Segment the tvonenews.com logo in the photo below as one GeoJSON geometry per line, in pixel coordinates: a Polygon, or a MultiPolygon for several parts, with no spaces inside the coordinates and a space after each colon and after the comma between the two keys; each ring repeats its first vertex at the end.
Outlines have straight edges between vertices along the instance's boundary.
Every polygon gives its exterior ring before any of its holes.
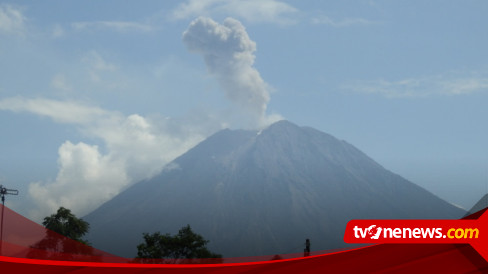
{"type": "Polygon", "coordinates": [[[344,236],[344,242],[352,244],[400,244],[404,243],[419,244],[438,244],[442,243],[451,244],[469,244],[473,247],[488,261],[488,229],[488,210],[477,219],[445,220],[351,220],[347,224],[344,236]]]}
{"type": "Polygon", "coordinates": [[[397,227],[382,227],[375,225],[371,225],[365,228],[359,227],[357,225],[353,227],[354,233],[354,237],[357,239],[368,239],[377,240],[381,238],[384,239],[439,239],[447,238],[452,239],[477,239],[479,236],[479,228],[452,228],[448,229],[446,234],[443,233],[443,228],[431,228],[421,227],[411,228],[405,227],[401,228],[397,227]]]}

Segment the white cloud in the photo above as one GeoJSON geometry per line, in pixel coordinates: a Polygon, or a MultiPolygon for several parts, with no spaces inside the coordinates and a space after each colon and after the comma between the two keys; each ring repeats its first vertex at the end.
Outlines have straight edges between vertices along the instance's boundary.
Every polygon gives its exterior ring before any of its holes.
{"type": "Polygon", "coordinates": [[[63,206],[72,209],[76,214],[83,215],[95,209],[104,202],[113,197],[129,184],[130,180],[126,172],[123,160],[116,161],[108,155],[102,155],[97,146],[91,146],[84,143],[73,144],[67,140],[59,149],[59,172],[55,181],[44,183],[38,182],[30,184],[29,189],[29,193],[38,207],[30,213],[32,217],[37,219],[55,212],[59,206],[63,206]]]}
{"type": "Polygon", "coordinates": [[[85,136],[103,141],[105,153],[96,146],[81,142],[74,144],[68,140],[60,146],[58,159],[59,171],[55,180],[51,181],[32,183],[29,188],[29,193],[37,205],[37,209],[31,212],[31,218],[38,220],[60,206],[67,206],[80,216],[88,213],[116,195],[131,184],[153,176],[162,170],[166,164],[192,147],[216,130],[221,129],[218,124],[202,127],[167,118],[149,118],[134,114],[126,116],[116,111],[111,111],[71,101],[61,101],[45,99],[28,99],[20,97],[0,99],[0,110],[7,110],[17,112],[29,112],[37,115],[49,117],[57,122],[76,126],[85,136]]]}
{"type": "Polygon", "coordinates": [[[484,78],[469,78],[451,79],[447,81],[441,83],[442,87],[441,88],[445,94],[452,95],[460,95],[483,91],[488,91],[488,76],[484,78]]]}
{"type": "Polygon", "coordinates": [[[117,69],[117,66],[113,65],[114,64],[109,63],[104,59],[102,57],[98,52],[94,51],[89,51],[91,52],[87,53],[83,59],[83,61],[87,63],[94,69],[98,71],[113,71],[117,69]]]}
{"type": "Polygon", "coordinates": [[[319,24],[326,25],[334,27],[345,27],[363,25],[368,25],[377,24],[377,22],[369,20],[362,18],[349,18],[349,17],[341,19],[333,19],[327,16],[323,15],[319,16],[311,19],[311,23],[314,24],[319,24]]]}
{"type": "Polygon", "coordinates": [[[209,18],[199,17],[191,23],[183,35],[183,39],[189,50],[201,54],[205,60],[209,73],[216,77],[225,93],[226,97],[236,104],[247,113],[254,127],[263,127],[279,117],[271,117],[266,115],[267,105],[270,99],[269,86],[261,77],[259,73],[253,66],[255,58],[256,43],[250,39],[243,25],[237,20],[230,18],[225,19],[223,24],[219,24],[209,18]]]}
{"type": "Polygon", "coordinates": [[[24,26],[26,19],[24,15],[22,14],[21,10],[11,5],[5,4],[0,4],[0,32],[16,34],[22,34],[24,30],[25,26],[24,26]]]}
{"type": "Polygon", "coordinates": [[[361,93],[379,94],[389,98],[422,97],[433,96],[442,96],[465,95],[477,92],[484,92],[488,91],[488,71],[473,71],[469,72],[453,72],[442,75],[438,75],[418,78],[412,78],[395,81],[389,81],[382,79],[374,81],[365,81],[344,85],[343,89],[361,93]]]}
{"type": "Polygon", "coordinates": [[[61,25],[57,24],[53,27],[52,32],[52,37],[54,38],[58,38],[64,36],[65,32],[64,28],[61,25]]]}
{"type": "Polygon", "coordinates": [[[172,18],[177,19],[186,19],[198,16],[211,16],[220,15],[236,17],[253,23],[265,22],[283,24],[296,23],[295,16],[298,12],[298,10],[292,6],[286,3],[274,0],[249,0],[245,1],[235,0],[190,0],[181,4],[171,12],[172,18]]]}
{"type": "Polygon", "coordinates": [[[82,60],[84,63],[88,65],[88,72],[91,82],[98,83],[102,82],[103,76],[107,73],[114,72],[119,68],[113,64],[106,61],[97,51],[91,51],[85,55],[82,60]]]}
{"type": "Polygon", "coordinates": [[[149,32],[154,30],[154,27],[148,24],[141,23],[128,21],[96,21],[92,22],[75,22],[70,25],[75,29],[79,31],[88,30],[110,30],[120,32],[149,32]]]}
{"type": "Polygon", "coordinates": [[[62,74],[56,74],[51,81],[51,85],[52,87],[61,91],[71,91],[72,89],[72,88],[68,83],[64,75],[62,74]]]}
{"type": "Polygon", "coordinates": [[[47,116],[57,122],[81,125],[87,125],[94,121],[106,118],[121,115],[114,112],[110,112],[97,107],[90,106],[70,101],[59,101],[40,98],[36,99],[27,99],[20,97],[12,97],[0,100],[0,110],[7,110],[15,112],[28,112],[43,116],[47,116]]]}

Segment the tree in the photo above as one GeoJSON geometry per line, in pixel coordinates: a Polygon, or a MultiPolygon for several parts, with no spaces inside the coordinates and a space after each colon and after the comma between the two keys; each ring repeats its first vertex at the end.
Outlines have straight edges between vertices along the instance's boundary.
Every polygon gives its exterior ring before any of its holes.
{"type": "Polygon", "coordinates": [[[86,255],[93,256],[94,249],[87,244],[89,243],[81,238],[89,231],[89,223],[76,217],[70,210],[60,206],[56,213],[44,218],[43,224],[46,229],[44,238],[31,246],[32,248],[27,255],[27,257],[32,258],[58,260],[74,260],[79,255],[86,255]]]}
{"type": "Polygon", "coordinates": [[[220,254],[213,253],[206,248],[206,244],[210,241],[204,239],[201,235],[194,233],[189,224],[179,230],[178,234],[172,236],[168,233],[163,235],[159,232],[151,234],[147,233],[143,233],[144,243],[137,246],[138,252],[137,258],[148,259],[162,259],[166,258],[175,259],[214,258],[222,258],[220,254]]]}
{"type": "Polygon", "coordinates": [[[60,207],[57,211],[57,213],[45,218],[42,224],[48,229],[62,235],[85,244],[87,244],[87,241],[80,239],[89,231],[89,223],[81,219],[78,219],[70,210],[63,207],[60,207]]]}

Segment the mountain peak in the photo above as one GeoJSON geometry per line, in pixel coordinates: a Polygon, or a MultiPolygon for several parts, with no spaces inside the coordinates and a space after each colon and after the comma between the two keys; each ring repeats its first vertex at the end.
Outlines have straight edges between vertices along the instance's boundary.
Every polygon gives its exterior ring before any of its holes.
{"type": "Polygon", "coordinates": [[[260,131],[260,135],[261,133],[276,134],[284,134],[283,138],[287,133],[289,134],[292,132],[298,132],[302,131],[302,127],[298,126],[295,124],[287,120],[281,120],[279,121],[274,123],[270,125],[266,128],[260,131]]]}
{"type": "Polygon", "coordinates": [[[287,120],[283,119],[284,120],[280,120],[276,122],[275,122],[269,126],[268,125],[268,129],[270,127],[279,127],[277,126],[281,127],[290,126],[298,127],[297,125],[287,120]]]}
{"type": "Polygon", "coordinates": [[[262,131],[271,130],[281,130],[290,129],[288,130],[295,129],[300,129],[301,127],[287,120],[280,120],[270,125],[262,131]]]}
{"type": "Polygon", "coordinates": [[[344,247],[343,236],[345,226],[350,219],[384,219],[435,218],[450,219],[460,217],[464,212],[399,176],[385,169],[355,147],[328,134],[312,128],[299,126],[282,119],[259,132],[246,130],[222,130],[208,138],[172,162],[178,168],[164,171],[151,179],[135,184],[84,218],[91,223],[91,231],[88,240],[100,248],[127,257],[135,255],[135,248],[140,241],[143,232],[175,233],[180,228],[188,224],[210,241],[209,248],[226,256],[243,256],[280,254],[310,238],[317,250],[344,247]]]}

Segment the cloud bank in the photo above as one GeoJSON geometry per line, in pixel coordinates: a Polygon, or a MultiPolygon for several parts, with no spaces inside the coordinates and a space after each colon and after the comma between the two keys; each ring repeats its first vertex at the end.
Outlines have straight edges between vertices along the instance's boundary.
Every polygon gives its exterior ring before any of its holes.
{"type": "Polygon", "coordinates": [[[374,81],[365,81],[352,83],[342,86],[343,89],[359,93],[372,94],[377,94],[389,98],[417,98],[433,96],[456,96],[488,91],[488,71],[464,71],[454,72],[417,78],[409,78],[396,81],[390,81],[382,79],[374,81]]]}
{"type": "Polygon", "coordinates": [[[363,26],[367,25],[378,24],[378,22],[377,22],[362,18],[351,18],[349,17],[341,19],[334,19],[330,17],[324,15],[320,15],[322,16],[315,17],[310,20],[312,24],[327,25],[333,27],[340,27],[359,26],[363,26]]]}
{"type": "Polygon", "coordinates": [[[149,32],[154,30],[154,27],[148,24],[141,23],[137,22],[127,21],[87,21],[85,22],[75,22],[70,25],[75,29],[79,31],[86,30],[111,30],[119,32],[149,32]]]}
{"type": "Polygon", "coordinates": [[[249,115],[254,127],[263,127],[280,118],[276,116],[272,117],[266,115],[267,105],[270,99],[269,85],[262,79],[259,73],[253,66],[255,58],[256,43],[250,39],[243,25],[237,20],[230,18],[225,19],[222,25],[209,18],[203,17],[199,17],[190,23],[189,27],[183,34],[183,40],[189,50],[202,55],[206,64],[209,73],[217,79],[227,98],[237,105],[249,115]]]}
{"type": "Polygon", "coordinates": [[[206,16],[223,15],[241,18],[248,22],[256,23],[267,22],[265,23],[286,24],[291,24],[296,23],[295,15],[299,12],[296,8],[284,2],[273,0],[248,0],[244,1],[236,0],[190,0],[179,5],[172,12],[171,17],[176,20],[192,18],[199,16],[206,16]]]}
{"type": "Polygon", "coordinates": [[[193,125],[165,117],[146,117],[136,114],[126,116],[116,111],[110,111],[73,101],[62,101],[46,99],[28,99],[19,97],[0,99],[0,110],[6,110],[16,112],[27,112],[50,118],[59,123],[76,126],[83,135],[93,139],[102,140],[104,145],[103,149],[83,142],[74,143],[70,141],[66,141],[59,147],[58,156],[59,171],[55,180],[49,181],[32,183],[29,187],[29,194],[38,207],[30,213],[30,217],[37,220],[52,213],[61,205],[72,209],[75,214],[82,216],[90,212],[119,193],[131,184],[153,176],[160,172],[166,164],[192,147],[202,140],[208,135],[221,128],[219,124],[193,125]]]}

